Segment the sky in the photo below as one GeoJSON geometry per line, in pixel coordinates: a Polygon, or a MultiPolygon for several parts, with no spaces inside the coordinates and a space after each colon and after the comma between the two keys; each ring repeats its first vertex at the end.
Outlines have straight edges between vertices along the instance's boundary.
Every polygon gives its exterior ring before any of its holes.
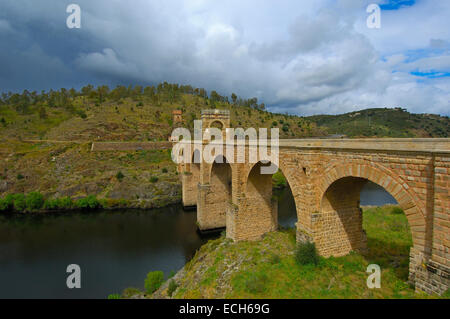
{"type": "Polygon", "coordinates": [[[246,0],[209,1],[205,0],[129,0],[1,0],[0,5],[0,91],[44,90],[74,87],[78,89],[87,84],[100,85],[154,85],[164,81],[201,87],[229,96],[234,93],[244,98],[257,97],[270,111],[302,115],[343,113],[371,107],[401,107],[415,113],[435,113],[450,116],[450,0],[274,0],[270,1],[246,0]],[[71,3],[78,4],[81,9],[81,28],[68,28],[66,7],[71,3]],[[380,5],[380,28],[368,28],[366,21],[371,14],[365,10],[371,2],[380,5]]]}

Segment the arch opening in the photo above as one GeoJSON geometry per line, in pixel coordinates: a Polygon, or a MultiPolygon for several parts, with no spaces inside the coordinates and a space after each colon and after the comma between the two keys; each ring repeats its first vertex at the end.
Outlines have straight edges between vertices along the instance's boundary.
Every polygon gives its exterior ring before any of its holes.
{"type": "Polygon", "coordinates": [[[338,179],[329,185],[322,197],[320,204],[321,208],[319,213],[314,219],[315,231],[318,236],[314,239],[320,253],[325,256],[342,256],[354,251],[362,254],[369,263],[375,263],[384,269],[391,268],[401,280],[408,280],[410,249],[413,245],[412,236],[407,217],[391,195],[385,196],[389,192],[380,185],[372,182],[366,178],[347,176],[338,179]],[[368,189],[372,193],[364,199],[363,203],[375,202],[375,205],[361,205],[361,197],[368,189]]]}
{"type": "MultiPolygon", "coordinates": [[[[261,168],[272,164],[269,162],[264,162],[260,161],[250,168],[244,186],[244,197],[239,201],[239,214],[233,214],[230,220],[233,227],[228,233],[227,229],[227,236],[236,240],[257,240],[266,233],[277,230],[279,225],[278,214],[278,200],[277,195],[274,191],[274,186],[289,188],[287,181],[280,170],[274,174],[261,174],[261,168]]],[[[294,210],[290,212],[296,222],[296,213],[295,204],[293,206],[294,210]]]]}
{"type": "Polygon", "coordinates": [[[277,201],[278,217],[278,221],[279,229],[286,229],[295,228],[297,221],[298,221],[296,205],[292,190],[286,177],[280,168],[276,173],[272,175],[272,188],[273,196],[277,201]]]}

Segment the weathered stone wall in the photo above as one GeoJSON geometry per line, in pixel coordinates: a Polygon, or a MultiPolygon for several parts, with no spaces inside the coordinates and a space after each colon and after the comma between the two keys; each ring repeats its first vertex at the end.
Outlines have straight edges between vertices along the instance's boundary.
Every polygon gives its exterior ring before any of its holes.
{"type": "Polygon", "coordinates": [[[277,220],[278,216],[277,207],[277,202],[272,199],[272,175],[266,175],[260,174],[260,165],[256,164],[252,169],[248,177],[248,181],[246,185],[246,190],[236,210],[228,210],[234,215],[229,219],[233,224],[233,229],[229,233],[227,229],[227,237],[236,240],[254,240],[259,239],[266,233],[277,229],[277,220]]]}
{"type": "Polygon", "coordinates": [[[170,142],[93,142],[91,147],[91,151],[127,151],[146,150],[169,149],[174,145],[170,142]]]}
{"type": "Polygon", "coordinates": [[[182,202],[184,207],[192,207],[197,205],[198,188],[200,168],[200,164],[193,163],[185,165],[188,167],[182,172],[182,202]]]}
{"type": "Polygon", "coordinates": [[[211,170],[209,182],[210,183],[199,185],[199,200],[201,203],[197,210],[197,217],[200,230],[225,227],[226,223],[226,213],[228,205],[231,201],[231,166],[227,163],[214,163],[211,170]]]}
{"type": "Polygon", "coordinates": [[[362,212],[359,206],[360,196],[360,192],[367,180],[359,178],[347,177],[338,180],[331,185],[325,193],[322,200],[320,211],[312,214],[311,218],[314,241],[320,254],[324,256],[340,256],[345,255],[353,251],[364,251],[366,247],[366,238],[365,233],[362,227],[362,212]]]}

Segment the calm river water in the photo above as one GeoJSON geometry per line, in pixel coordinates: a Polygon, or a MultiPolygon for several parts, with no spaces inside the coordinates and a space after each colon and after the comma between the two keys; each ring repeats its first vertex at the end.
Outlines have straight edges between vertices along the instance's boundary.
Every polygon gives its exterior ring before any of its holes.
{"type": "MultiPolygon", "coordinates": [[[[106,298],[108,294],[119,293],[126,287],[134,287],[143,288],[145,276],[149,271],[162,270],[167,275],[172,271],[176,271],[191,259],[197,249],[209,239],[219,235],[215,234],[209,237],[200,237],[196,230],[196,211],[184,211],[179,205],[165,208],[145,211],[139,210],[103,211],[92,213],[71,213],[43,215],[26,215],[0,216],[0,298],[106,298]],[[68,289],[66,285],[66,269],[69,264],[78,264],[81,268],[81,289],[68,289]]],[[[290,190],[278,191],[279,203],[279,224],[285,227],[291,227],[296,223],[295,206],[290,190]]],[[[381,188],[374,184],[367,184],[361,193],[361,205],[382,205],[388,203],[396,203],[394,199],[381,188]]]]}

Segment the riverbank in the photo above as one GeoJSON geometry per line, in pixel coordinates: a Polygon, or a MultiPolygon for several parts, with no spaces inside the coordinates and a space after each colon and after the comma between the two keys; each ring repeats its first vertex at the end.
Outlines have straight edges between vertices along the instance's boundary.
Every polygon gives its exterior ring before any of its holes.
{"type": "MultiPolygon", "coordinates": [[[[295,229],[288,229],[269,233],[259,241],[234,243],[223,236],[218,239],[211,240],[199,249],[192,260],[185,265],[176,275],[168,280],[153,294],[136,293],[129,295],[134,290],[127,290],[122,297],[133,298],[280,298],[374,298],[439,298],[435,296],[429,296],[423,293],[418,293],[407,283],[409,259],[409,251],[412,241],[407,219],[402,210],[396,206],[389,205],[381,207],[365,207],[363,214],[363,226],[367,234],[368,251],[364,254],[354,253],[338,258],[325,258],[319,257],[316,265],[312,264],[300,265],[296,260],[295,229]],[[369,289],[366,284],[367,276],[366,269],[369,264],[378,264],[381,268],[381,289],[369,289]]],[[[448,293],[442,297],[450,297],[448,293]]]]}
{"type": "Polygon", "coordinates": [[[21,193],[15,194],[7,194],[4,198],[0,198],[0,213],[25,213],[42,214],[56,212],[67,212],[85,210],[91,211],[101,209],[111,210],[126,209],[150,209],[161,208],[181,203],[181,196],[162,195],[151,200],[137,200],[115,199],[102,198],[98,199],[93,195],[76,199],[70,197],[54,198],[49,198],[45,199],[41,193],[37,192],[32,192],[25,195],[21,193]]]}

